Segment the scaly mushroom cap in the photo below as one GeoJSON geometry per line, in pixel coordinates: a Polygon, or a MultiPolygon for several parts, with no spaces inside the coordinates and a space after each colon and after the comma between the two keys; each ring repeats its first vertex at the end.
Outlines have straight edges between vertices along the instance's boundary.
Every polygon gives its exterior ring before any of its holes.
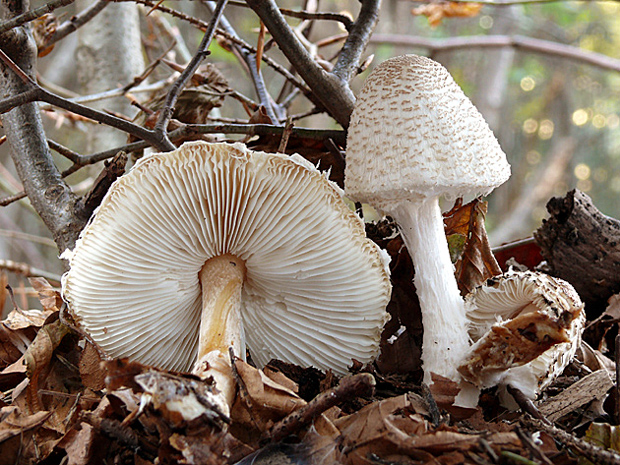
{"type": "Polygon", "coordinates": [[[393,204],[416,197],[445,195],[449,197],[486,195],[510,177],[510,167],[496,139],[481,115],[444,67],[431,59],[414,55],[404,55],[380,63],[367,78],[359,95],[352,115],[347,141],[346,194],[355,200],[368,203],[383,209],[385,204],[393,204]]]}
{"type": "Polygon", "coordinates": [[[511,270],[506,273],[488,280],[486,284],[476,289],[466,297],[470,327],[470,335],[475,342],[459,370],[466,380],[481,388],[489,387],[499,384],[514,386],[530,397],[534,397],[560,374],[570,362],[580,344],[585,321],[584,306],[575,290],[569,283],[542,273],[528,271],[522,272],[511,270]]]}
{"type": "Polygon", "coordinates": [[[378,354],[381,330],[388,317],[385,310],[391,291],[385,256],[375,244],[366,238],[363,223],[344,204],[341,191],[302,157],[249,151],[243,144],[211,144],[195,141],[169,153],[152,155],[138,162],[135,167],[112,186],[90,224],[84,229],[73,252],[64,254],[72,268],[63,278],[63,294],[75,319],[110,356],[125,357],[167,369],[188,370],[196,360],[201,307],[200,269],[209,258],[231,253],[245,262],[247,273],[242,293],[242,316],[247,344],[256,363],[263,364],[274,358],[345,374],[354,359],[366,364],[378,354]]]}

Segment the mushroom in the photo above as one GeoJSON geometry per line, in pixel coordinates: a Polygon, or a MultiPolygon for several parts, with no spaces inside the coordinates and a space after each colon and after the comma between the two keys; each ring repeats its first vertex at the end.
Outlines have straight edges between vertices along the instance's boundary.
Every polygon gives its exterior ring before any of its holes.
{"type": "MultiPolygon", "coordinates": [[[[580,344],[585,322],[584,305],[574,288],[566,281],[538,272],[527,271],[521,272],[512,269],[502,275],[492,278],[466,296],[465,300],[471,324],[469,334],[475,342],[458,369],[465,380],[471,383],[478,389],[488,388],[498,385],[514,387],[532,400],[559,375],[572,360],[580,344]]],[[[477,391],[475,398],[467,401],[462,397],[461,404],[476,405],[477,391]]]]}
{"type": "Polygon", "coordinates": [[[450,198],[486,195],[510,177],[510,167],[502,150],[483,118],[443,66],[425,57],[407,55],[390,59],[377,66],[366,80],[358,97],[348,130],[345,192],[352,199],[373,205],[382,213],[394,217],[415,266],[414,282],[420,302],[424,329],[422,356],[425,383],[432,383],[431,372],[458,381],[457,366],[469,347],[465,309],[454,275],[454,267],[450,259],[439,202],[440,195],[450,198]]]}
{"type": "Polygon", "coordinates": [[[63,277],[63,294],[77,323],[112,357],[123,357],[170,370],[190,370],[205,378],[212,375],[228,406],[235,395],[228,350],[245,359],[246,342],[255,363],[265,365],[271,358],[345,374],[354,360],[367,364],[378,354],[381,330],[389,315],[385,311],[391,292],[386,254],[365,236],[363,222],[344,204],[342,191],[302,157],[251,151],[242,144],[213,144],[192,141],[169,153],[157,154],[141,159],[129,173],[116,180],[73,250],[62,255],[70,261],[70,269],[63,277]]]}

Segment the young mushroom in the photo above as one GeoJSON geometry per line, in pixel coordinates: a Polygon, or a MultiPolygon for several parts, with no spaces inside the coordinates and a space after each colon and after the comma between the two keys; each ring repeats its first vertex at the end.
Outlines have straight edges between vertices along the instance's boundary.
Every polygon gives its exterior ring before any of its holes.
{"type": "MultiPolygon", "coordinates": [[[[572,360],[580,344],[585,322],[584,304],[572,286],[565,281],[542,273],[529,271],[521,272],[512,269],[502,275],[492,278],[466,296],[471,337],[475,342],[459,367],[459,371],[465,379],[478,389],[489,388],[498,385],[516,388],[532,400],[560,374],[572,360]]],[[[477,389],[469,400],[465,395],[458,399],[461,406],[475,406],[477,399],[477,389]]]]}
{"type": "Polygon", "coordinates": [[[431,384],[433,373],[458,381],[457,366],[470,345],[467,333],[467,322],[463,300],[459,292],[449,254],[439,202],[440,195],[450,198],[486,195],[509,178],[510,168],[504,153],[483,118],[443,66],[425,57],[408,55],[390,59],[377,66],[366,80],[356,102],[348,132],[345,183],[346,194],[355,200],[371,204],[384,214],[392,216],[398,225],[415,267],[414,281],[420,302],[424,329],[422,356],[425,382],[431,384]]]}
{"type": "Polygon", "coordinates": [[[344,203],[341,190],[302,157],[253,152],[241,144],[214,144],[191,142],[170,153],[156,154],[141,160],[112,186],[89,225],[83,231],[74,250],[63,255],[70,260],[70,270],[63,278],[63,294],[78,324],[112,357],[125,357],[162,368],[185,371],[191,369],[204,378],[212,375],[228,406],[234,397],[229,348],[244,359],[247,345],[256,364],[263,365],[273,358],[345,374],[354,359],[367,364],[378,354],[381,330],[388,317],[385,310],[391,293],[386,257],[365,235],[363,223],[344,203]]]}

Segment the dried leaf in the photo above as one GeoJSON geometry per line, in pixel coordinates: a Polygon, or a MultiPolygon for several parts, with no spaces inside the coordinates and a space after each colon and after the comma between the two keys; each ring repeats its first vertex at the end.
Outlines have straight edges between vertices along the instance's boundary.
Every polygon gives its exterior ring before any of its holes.
{"type": "Polygon", "coordinates": [[[48,411],[43,411],[30,415],[24,414],[18,407],[10,406],[0,409],[0,456],[0,465],[22,463],[37,463],[48,455],[58,440],[57,435],[41,427],[52,413],[48,411]]]}
{"type": "Polygon", "coordinates": [[[78,365],[83,385],[95,391],[101,391],[105,386],[105,381],[106,373],[101,367],[102,358],[99,352],[90,342],[86,341],[85,346],[81,353],[80,360],[78,365]]]}
{"type": "Polygon", "coordinates": [[[469,17],[478,16],[483,4],[470,2],[465,3],[459,2],[443,2],[441,3],[434,3],[418,7],[411,10],[412,14],[417,16],[422,15],[426,16],[430,25],[433,27],[439,26],[444,18],[457,17],[469,17]]]}
{"type": "Polygon", "coordinates": [[[37,291],[39,298],[44,310],[50,312],[59,311],[63,303],[63,301],[60,292],[51,286],[45,278],[35,277],[30,277],[29,281],[33,288],[37,291]]]}
{"type": "Polygon", "coordinates": [[[503,273],[491,250],[485,228],[484,221],[487,209],[487,203],[477,199],[465,205],[457,202],[451,211],[447,212],[444,216],[444,220],[446,227],[446,233],[449,244],[462,243],[465,238],[464,244],[457,254],[458,258],[455,264],[457,281],[462,295],[466,295],[489,278],[503,273]]]}
{"type": "Polygon", "coordinates": [[[265,431],[269,430],[274,424],[292,412],[307,404],[295,392],[267,377],[263,372],[237,359],[235,367],[240,379],[239,392],[231,410],[231,417],[232,421],[231,430],[235,436],[249,444],[255,443],[265,431]]]}
{"type": "Polygon", "coordinates": [[[47,13],[33,21],[33,33],[37,47],[39,57],[43,57],[50,53],[54,49],[54,44],[48,45],[55,33],[58,25],[58,21],[55,15],[47,13]]]}

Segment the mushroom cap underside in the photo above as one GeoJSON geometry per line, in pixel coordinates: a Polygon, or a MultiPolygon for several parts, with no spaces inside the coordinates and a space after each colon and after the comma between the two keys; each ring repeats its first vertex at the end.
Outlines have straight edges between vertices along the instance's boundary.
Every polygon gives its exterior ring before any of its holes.
{"type": "Polygon", "coordinates": [[[366,364],[378,354],[381,330],[388,317],[385,310],[391,294],[386,257],[365,235],[363,224],[342,200],[342,192],[302,157],[252,152],[241,144],[211,144],[193,141],[170,153],[148,156],[112,186],[89,225],[84,229],[73,252],[65,254],[72,266],[63,278],[63,295],[77,321],[110,356],[124,357],[168,369],[189,370],[196,357],[201,308],[200,269],[209,258],[229,253],[245,261],[248,272],[242,293],[242,319],[248,346],[256,363],[265,364],[272,358],[344,373],[354,358],[366,364]]]}
{"type": "Polygon", "coordinates": [[[573,287],[565,281],[545,274],[531,271],[521,272],[510,270],[502,275],[489,279],[486,284],[476,289],[466,297],[471,336],[475,343],[459,368],[465,379],[479,387],[489,387],[501,383],[514,385],[531,397],[555,379],[571,361],[580,343],[585,321],[584,305],[573,287]]]}
{"type": "Polygon", "coordinates": [[[443,195],[450,197],[486,195],[510,177],[510,167],[498,142],[482,116],[443,66],[425,57],[406,55],[390,59],[378,65],[367,78],[359,95],[351,119],[347,140],[346,193],[353,199],[375,205],[423,196],[443,195]]]}

